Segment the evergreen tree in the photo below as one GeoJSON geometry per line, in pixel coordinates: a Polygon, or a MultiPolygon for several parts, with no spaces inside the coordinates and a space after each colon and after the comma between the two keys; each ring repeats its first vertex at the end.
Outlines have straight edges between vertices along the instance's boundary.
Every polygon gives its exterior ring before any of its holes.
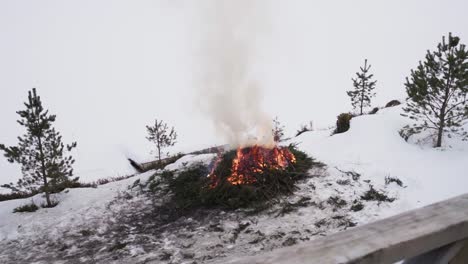
{"type": "Polygon", "coordinates": [[[373,74],[368,73],[372,65],[367,65],[367,58],[364,64],[364,67],[360,67],[361,72],[356,73],[357,77],[352,79],[354,88],[355,89],[351,91],[347,91],[348,96],[350,96],[353,108],[355,109],[359,109],[361,116],[363,113],[363,108],[367,107],[371,105],[371,98],[375,96],[375,94],[373,91],[375,88],[376,81],[372,81],[373,74]]]}
{"type": "Polygon", "coordinates": [[[147,139],[151,142],[155,143],[157,149],[158,157],[159,162],[161,162],[161,150],[168,147],[175,145],[177,137],[177,133],[175,131],[174,127],[169,129],[168,125],[161,120],[155,119],[155,123],[154,126],[146,126],[148,134],[147,139]]]}
{"type": "Polygon", "coordinates": [[[275,142],[281,142],[284,138],[284,131],[285,127],[281,125],[280,121],[279,121],[278,117],[275,117],[273,120],[273,127],[272,132],[273,134],[273,138],[275,142]]]}
{"type": "Polygon", "coordinates": [[[66,146],[62,143],[62,136],[52,126],[57,116],[48,113],[48,110],[44,110],[40,97],[37,95],[35,87],[33,90],[28,92],[28,101],[24,104],[27,109],[16,112],[21,117],[17,122],[26,128],[26,133],[22,136],[18,137],[18,146],[7,147],[3,144],[0,144],[0,148],[9,162],[14,163],[19,163],[24,177],[15,184],[11,183],[3,186],[11,189],[14,191],[29,190],[27,191],[40,190],[45,192],[48,207],[52,206],[50,198],[50,193],[55,190],[57,186],[67,181],[77,181],[79,178],[69,179],[73,174],[72,166],[74,162],[73,157],[65,155],[71,150],[76,147],[76,142],[66,146]]]}
{"type": "Polygon", "coordinates": [[[437,51],[427,51],[426,57],[424,62],[419,62],[417,69],[411,71],[411,78],[407,78],[405,84],[408,97],[404,115],[419,122],[410,127],[405,128],[409,134],[418,133],[425,129],[432,129],[436,131],[437,135],[437,140],[434,147],[441,147],[444,132],[449,132],[458,133],[465,137],[468,136],[461,126],[468,118],[468,53],[465,49],[465,45],[461,44],[459,37],[453,36],[449,32],[448,42],[444,36],[441,43],[438,44],[437,51]]]}

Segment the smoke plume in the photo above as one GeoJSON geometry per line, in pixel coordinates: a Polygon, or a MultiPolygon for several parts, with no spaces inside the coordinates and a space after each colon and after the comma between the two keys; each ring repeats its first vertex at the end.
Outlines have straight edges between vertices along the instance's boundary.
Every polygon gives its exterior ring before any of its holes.
{"type": "Polygon", "coordinates": [[[264,36],[267,24],[264,8],[260,8],[258,1],[224,1],[216,0],[210,1],[210,5],[201,8],[201,18],[202,22],[200,26],[201,34],[200,46],[201,50],[200,56],[201,60],[200,69],[202,78],[198,91],[199,102],[203,112],[211,119],[216,130],[233,147],[257,144],[271,146],[273,142],[271,118],[263,112],[261,106],[262,96],[260,87],[253,74],[259,39],[264,36]]]}

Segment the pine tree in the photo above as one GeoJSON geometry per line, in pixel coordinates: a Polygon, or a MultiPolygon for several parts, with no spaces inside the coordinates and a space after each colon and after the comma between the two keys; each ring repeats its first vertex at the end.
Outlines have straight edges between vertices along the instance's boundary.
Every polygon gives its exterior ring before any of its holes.
{"type": "Polygon", "coordinates": [[[441,43],[438,44],[437,51],[427,51],[426,57],[424,62],[419,62],[417,69],[411,71],[411,78],[407,78],[405,86],[408,95],[407,106],[402,109],[406,112],[403,115],[420,122],[409,127],[404,128],[411,134],[418,133],[425,129],[432,129],[436,131],[437,135],[437,140],[434,147],[441,147],[444,133],[449,132],[461,134],[465,139],[467,135],[462,126],[468,118],[468,53],[465,49],[465,45],[461,44],[459,37],[453,36],[450,32],[447,41],[444,35],[441,43]]]}
{"type": "Polygon", "coordinates": [[[35,87],[28,94],[28,101],[24,104],[27,109],[16,112],[21,117],[17,122],[26,128],[26,133],[22,136],[18,137],[18,146],[7,147],[3,144],[0,144],[0,148],[9,162],[14,163],[19,163],[24,177],[15,184],[11,183],[3,186],[11,189],[14,191],[19,191],[23,190],[32,191],[40,190],[45,192],[48,207],[53,206],[49,195],[61,184],[68,181],[77,181],[79,178],[69,179],[73,174],[73,170],[72,166],[74,162],[73,157],[65,155],[76,147],[76,142],[66,146],[62,143],[62,137],[52,126],[57,117],[48,113],[48,110],[44,110],[40,97],[37,95],[35,87]]]}
{"type": "Polygon", "coordinates": [[[146,126],[148,134],[147,139],[151,142],[155,143],[157,150],[157,157],[160,163],[161,161],[161,150],[168,147],[175,145],[177,137],[177,133],[175,131],[174,127],[169,129],[168,125],[161,120],[155,119],[155,123],[154,126],[146,126]]]}
{"type": "Polygon", "coordinates": [[[284,138],[284,131],[285,127],[281,125],[280,121],[279,121],[278,117],[275,117],[273,120],[273,130],[272,128],[273,138],[276,143],[281,142],[284,138]]]}
{"type": "Polygon", "coordinates": [[[355,109],[359,109],[361,116],[363,113],[363,108],[367,107],[371,105],[371,98],[375,96],[375,94],[373,91],[375,88],[376,81],[372,81],[373,74],[368,73],[372,65],[367,65],[367,58],[364,64],[364,67],[360,67],[361,72],[356,73],[357,77],[352,79],[354,88],[355,89],[351,91],[347,91],[348,96],[350,96],[353,108],[355,109]]]}

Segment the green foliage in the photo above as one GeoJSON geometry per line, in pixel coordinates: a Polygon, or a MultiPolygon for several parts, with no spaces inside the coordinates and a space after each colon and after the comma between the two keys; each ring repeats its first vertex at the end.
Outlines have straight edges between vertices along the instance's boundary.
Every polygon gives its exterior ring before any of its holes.
{"type": "Polygon", "coordinates": [[[201,165],[196,165],[185,170],[175,177],[169,172],[162,176],[162,178],[169,179],[169,188],[173,194],[173,202],[175,203],[176,209],[185,209],[189,208],[198,207],[203,204],[203,196],[204,190],[208,183],[207,176],[209,172],[205,166],[201,165]]]}
{"type": "MultiPolygon", "coordinates": [[[[130,175],[127,175],[111,177],[99,179],[93,182],[89,183],[81,183],[80,182],[79,187],[95,187],[99,185],[103,185],[112,182],[114,182],[130,178],[136,175],[134,174],[130,175]]],[[[71,188],[73,188],[72,186],[71,188]]]]}
{"type": "Polygon", "coordinates": [[[37,194],[39,192],[37,191],[34,191],[30,192],[14,192],[2,194],[0,194],[0,202],[3,201],[18,199],[22,199],[31,197],[37,194]]]}
{"type": "Polygon", "coordinates": [[[394,100],[389,101],[385,106],[385,108],[393,107],[401,104],[401,102],[397,100],[394,99],[394,100]]]}
{"type": "Polygon", "coordinates": [[[392,202],[396,199],[395,198],[391,198],[387,196],[384,192],[376,190],[372,185],[368,186],[370,187],[369,190],[364,193],[361,197],[362,200],[369,201],[388,202],[392,202]]]}
{"type": "Polygon", "coordinates": [[[167,184],[169,184],[174,178],[174,173],[171,171],[166,171],[166,170],[161,173],[156,173],[151,176],[148,180],[148,186],[149,190],[153,193],[155,193],[161,190],[162,185],[167,184]]]}
{"type": "Polygon", "coordinates": [[[351,91],[347,91],[348,96],[350,96],[353,108],[355,109],[359,109],[361,116],[363,113],[363,108],[371,106],[371,98],[375,96],[375,94],[373,91],[375,88],[376,81],[372,81],[373,75],[368,73],[372,65],[367,65],[367,59],[366,59],[363,67],[360,67],[361,72],[356,72],[357,78],[352,78],[354,88],[355,89],[351,91]]]}
{"type": "Polygon", "coordinates": [[[397,184],[398,186],[403,187],[403,183],[400,179],[396,177],[386,176],[385,179],[385,184],[387,185],[393,182],[397,184]]]}
{"type": "Polygon", "coordinates": [[[369,113],[369,115],[371,115],[376,114],[379,110],[379,108],[377,107],[373,108],[369,113]]]}
{"type": "Polygon", "coordinates": [[[424,62],[420,62],[416,70],[411,70],[411,77],[406,79],[406,90],[408,95],[407,106],[403,108],[405,115],[417,122],[411,126],[403,129],[409,131],[408,135],[421,132],[422,130],[431,129],[437,131],[437,140],[434,147],[441,147],[444,133],[455,133],[460,134],[466,139],[468,135],[462,126],[468,118],[468,53],[465,49],[465,45],[461,44],[459,37],[453,36],[449,32],[448,41],[443,37],[442,42],[438,44],[437,51],[427,51],[424,62]]]}
{"type": "MultiPolygon", "coordinates": [[[[0,194],[0,202],[3,201],[11,200],[28,198],[33,196],[43,191],[43,189],[39,188],[38,189],[30,191],[20,191],[3,194],[0,194]]],[[[73,188],[96,188],[98,184],[94,183],[84,183],[76,181],[67,181],[57,185],[52,191],[51,189],[51,193],[58,193],[64,190],[64,189],[73,188]]]]}
{"type": "Polygon", "coordinates": [[[350,120],[351,120],[353,116],[349,113],[342,113],[337,117],[336,128],[334,132],[334,134],[343,133],[349,130],[350,126],[350,120]]]}
{"type": "Polygon", "coordinates": [[[410,137],[421,132],[422,129],[419,127],[411,126],[407,125],[403,127],[403,128],[398,131],[400,136],[406,141],[408,141],[410,137]]]}
{"type": "Polygon", "coordinates": [[[337,196],[331,196],[327,201],[327,203],[334,206],[334,207],[341,208],[347,205],[347,202],[339,197],[337,196]]]}
{"type": "Polygon", "coordinates": [[[13,213],[24,212],[34,212],[38,210],[39,208],[36,204],[32,202],[33,203],[24,205],[14,208],[13,213]]]}
{"type": "Polygon", "coordinates": [[[168,147],[175,145],[177,137],[177,133],[175,131],[174,127],[169,128],[167,124],[161,120],[155,119],[155,124],[152,126],[146,126],[148,134],[147,139],[155,144],[157,149],[157,157],[160,162],[161,160],[161,150],[168,147]]]}
{"type": "Polygon", "coordinates": [[[350,209],[350,210],[355,212],[360,211],[364,208],[364,205],[362,204],[363,203],[357,200],[355,200],[352,205],[350,209]]]}
{"type": "Polygon", "coordinates": [[[283,170],[269,169],[254,175],[258,181],[251,184],[233,185],[226,180],[231,174],[232,161],[236,155],[236,151],[230,151],[225,153],[217,164],[214,174],[216,175],[216,185],[213,185],[213,179],[208,176],[210,172],[204,165],[195,165],[175,175],[171,172],[165,172],[159,177],[154,177],[149,183],[149,189],[154,192],[160,190],[158,187],[167,183],[170,191],[171,197],[168,202],[163,205],[164,208],[159,210],[166,211],[170,210],[172,214],[180,215],[188,211],[199,208],[214,208],[233,209],[249,207],[252,208],[265,208],[265,204],[274,202],[281,195],[293,193],[297,181],[307,176],[307,171],[313,166],[321,167],[325,165],[310,158],[303,152],[298,150],[294,147],[290,145],[290,151],[296,156],[296,162],[283,170]]]}
{"type": "Polygon", "coordinates": [[[58,186],[68,181],[77,181],[77,178],[72,179],[74,159],[71,155],[67,156],[67,154],[78,145],[74,142],[65,146],[62,142],[62,136],[52,126],[56,119],[56,116],[50,114],[44,109],[40,97],[36,94],[36,89],[32,89],[28,94],[28,101],[24,104],[26,109],[17,112],[20,117],[18,123],[26,128],[26,134],[22,136],[18,137],[18,146],[8,147],[0,143],[0,148],[9,162],[14,163],[19,163],[24,177],[15,184],[12,183],[3,185],[2,187],[9,188],[15,192],[25,191],[30,193],[39,190],[45,191],[48,204],[50,205],[49,194],[57,189],[58,186]]]}
{"type": "MultiPolygon", "coordinates": [[[[123,180],[134,176],[136,175],[126,175],[128,176],[107,177],[109,178],[99,179],[93,182],[66,181],[62,182],[54,187],[54,188],[50,190],[50,193],[59,193],[66,189],[79,188],[95,188],[99,185],[107,184],[108,183],[123,180]]],[[[42,187],[31,191],[20,191],[4,194],[0,194],[0,202],[2,201],[18,199],[22,199],[31,197],[39,193],[44,191],[42,187]]],[[[51,201],[51,205],[54,203],[51,201]]]]}
{"type": "Polygon", "coordinates": [[[295,190],[295,183],[299,180],[307,176],[308,170],[313,166],[324,166],[322,163],[316,162],[303,152],[298,150],[292,145],[288,148],[296,158],[296,162],[283,169],[265,169],[260,172],[251,175],[257,180],[253,184],[232,185],[226,179],[231,175],[232,161],[236,154],[235,151],[227,152],[220,161],[214,173],[218,179],[216,187],[208,190],[205,200],[208,204],[222,206],[222,207],[234,209],[242,207],[248,207],[252,205],[258,206],[258,203],[270,202],[275,200],[279,195],[290,194],[295,190]]]}

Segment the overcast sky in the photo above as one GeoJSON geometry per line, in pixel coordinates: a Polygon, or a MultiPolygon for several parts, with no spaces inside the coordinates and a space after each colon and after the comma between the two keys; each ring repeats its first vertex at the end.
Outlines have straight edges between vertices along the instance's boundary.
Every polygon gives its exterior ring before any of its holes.
{"type": "MultiPolygon", "coordinates": [[[[79,141],[76,152],[76,174],[85,180],[124,174],[130,171],[126,160],[127,156],[142,160],[150,159],[151,146],[146,140],[145,125],[152,123],[155,117],[164,119],[179,132],[178,144],[171,152],[193,150],[225,142],[216,132],[210,118],[200,112],[196,102],[200,95],[195,87],[196,73],[200,71],[200,35],[204,34],[203,9],[211,7],[212,1],[147,0],[113,1],[84,0],[66,1],[1,0],[0,8],[0,142],[9,145],[17,144],[16,137],[24,132],[18,124],[16,111],[22,108],[29,89],[36,87],[46,107],[58,116],[56,125],[66,142],[79,141]]],[[[382,105],[392,99],[405,99],[403,80],[423,57],[427,49],[434,49],[444,34],[451,32],[461,37],[461,42],[468,43],[468,1],[378,1],[374,0],[334,1],[278,1],[256,1],[258,16],[266,25],[258,35],[260,40],[253,40],[258,51],[253,59],[255,80],[260,84],[261,94],[257,103],[272,117],[277,116],[291,134],[302,124],[312,119],[316,127],[326,127],[334,123],[335,116],[351,107],[345,91],[352,88],[351,79],[367,57],[377,80],[375,106],[382,105]]],[[[0,156],[0,183],[16,180],[21,174],[18,166],[9,164],[0,156]]],[[[241,9],[244,1],[236,1],[241,9]]],[[[245,18],[239,15],[239,24],[245,18]]]]}

